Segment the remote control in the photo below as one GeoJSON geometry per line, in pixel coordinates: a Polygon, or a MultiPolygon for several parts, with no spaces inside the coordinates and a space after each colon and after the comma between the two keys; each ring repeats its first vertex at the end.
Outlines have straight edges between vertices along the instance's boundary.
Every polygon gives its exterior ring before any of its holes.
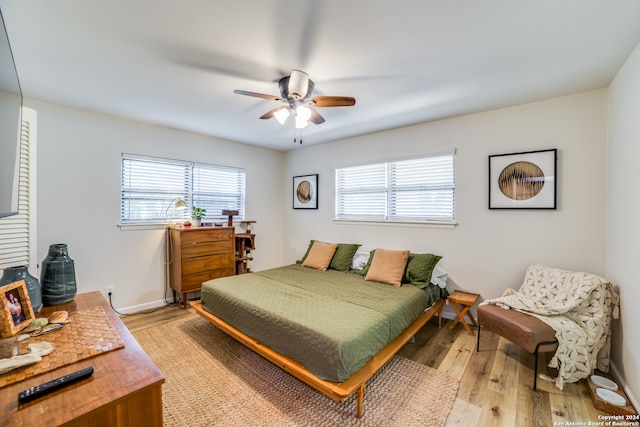
{"type": "Polygon", "coordinates": [[[91,376],[94,370],[92,366],[87,368],[83,369],[42,384],[25,390],[17,394],[19,403],[24,403],[45,395],[55,390],[91,376]]]}

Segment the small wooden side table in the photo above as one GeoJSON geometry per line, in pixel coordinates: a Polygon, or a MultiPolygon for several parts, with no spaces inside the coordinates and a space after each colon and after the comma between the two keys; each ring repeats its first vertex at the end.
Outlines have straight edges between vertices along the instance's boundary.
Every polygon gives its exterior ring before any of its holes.
{"type": "Polygon", "coordinates": [[[469,334],[474,335],[464,317],[466,313],[473,325],[477,327],[478,325],[472,314],[469,310],[477,300],[479,298],[479,294],[469,293],[456,290],[453,294],[449,295],[447,299],[450,301],[458,316],[451,325],[449,329],[453,329],[460,321],[469,334]]]}

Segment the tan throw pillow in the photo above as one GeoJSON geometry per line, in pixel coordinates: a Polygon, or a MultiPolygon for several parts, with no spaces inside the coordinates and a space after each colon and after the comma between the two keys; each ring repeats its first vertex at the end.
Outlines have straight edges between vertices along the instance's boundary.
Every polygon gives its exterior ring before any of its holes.
{"type": "Polygon", "coordinates": [[[303,263],[302,266],[318,269],[324,271],[326,271],[336,251],[338,244],[332,244],[315,241],[303,263]]]}
{"type": "Polygon", "coordinates": [[[399,287],[401,286],[401,281],[404,274],[410,250],[396,250],[376,249],[369,270],[366,275],[365,280],[370,281],[375,281],[384,283],[399,287]]]}

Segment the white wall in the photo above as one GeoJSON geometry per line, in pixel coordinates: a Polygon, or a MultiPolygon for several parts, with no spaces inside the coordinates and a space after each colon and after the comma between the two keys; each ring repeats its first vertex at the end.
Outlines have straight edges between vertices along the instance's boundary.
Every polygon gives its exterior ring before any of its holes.
{"type": "Polygon", "coordinates": [[[638,45],[609,87],[609,132],[607,205],[606,273],[608,278],[619,287],[621,299],[621,320],[614,323],[612,353],[615,365],[625,379],[631,393],[636,399],[640,399],[640,335],[638,327],[637,304],[640,299],[638,264],[640,252],[640,121],[640,45],[638,45]]]}
{"type": "Polygon", "coordinates": [[[25,104],[38,112],[38,207],[38,261],[44,259],[51,243],[66,243],[75,262],[78,292],[104,291],[106,286],[114,286],[113,300],[115,308],[138,309],[155,305],[162,301],[165,289],[164,230],[122,230],[117,226],[120,219],[120,190],[121,156],[123,152],[241,167],[246,169],[246,218],[258,221],[253,228],[257,235],[253,266],[256,270],[282,265],[282,168],[284,157],[283,153],[151,125],[73,109],[27,99],[25,104]]]}
{"type": "Polygon", "coordinates": [[[519,288],[527,265],[540,263],[567,269],[583,270],[604,275],[605,173],[603,163],[606,153],[606,90],[602,89],[550,100],[394,130],[297,150],[287,154],[285,184],[289,194],[285,199],[286,232],[284,246],[286,263],[302,257],[310,239],[338,242],[361,243],[365,251],[378,247],[436,253],[444,256],[440,264],[449,274],[449,291],[459,289],[480,293],[483,299],[497,297],[508,287],[519,288]],[[414,226],[347,225],[334,222],[333,168],[358,163],[411,155],[452,147],[456,148],[456,218],[459,225],[454,230],[414,226]],[[558,209],[549,211],[531,210],[488,210],[488,155],[558,148],[558,209]],[[291,209],[291,176],[319,173],[319,207],[317,211],[291,209]]]}

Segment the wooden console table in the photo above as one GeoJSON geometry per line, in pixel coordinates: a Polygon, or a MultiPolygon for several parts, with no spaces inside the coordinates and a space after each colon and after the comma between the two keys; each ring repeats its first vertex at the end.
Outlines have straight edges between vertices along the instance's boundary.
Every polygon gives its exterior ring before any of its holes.
{"type": "Polygon", "coordinates": [[[8,385],[0,389],[0,426],[89,426],[93,427],[130,426],[163,426],[162,387],[164,376],[155,366],[109,305],[100,292],[78,294],[73,302],[51,307],[44,307],[37,317],[46,317],[55,310],[65,310],[71,313],[75,311],[86,310],[101,306],[124,343],[124,348],[111,351],[8,385]],[[93,365],[94,371],[92,377],[58,390],[52,393],[25,404],[18,404],[17,398],[18,392],[93,365]]]}

